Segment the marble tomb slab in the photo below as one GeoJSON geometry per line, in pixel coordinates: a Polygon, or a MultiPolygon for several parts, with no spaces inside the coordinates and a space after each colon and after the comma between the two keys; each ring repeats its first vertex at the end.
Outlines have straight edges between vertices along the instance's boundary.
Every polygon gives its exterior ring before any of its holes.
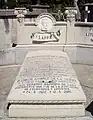
{"type": "Polygon", "coordinates": [[[36,51],[28,52],[26,57],[18,74],[11,90],[7,99],[10,104],[9,109],[9,117],[56,117],[75,116],[84,116],[85,113],[84,108],[84,103],[86,102],[86,98],[84,93],[78,80],[74,70],[72,67],[71,63],[66,53],[61,51],[60,51],[40,50],[42,51],[36,51]]]}

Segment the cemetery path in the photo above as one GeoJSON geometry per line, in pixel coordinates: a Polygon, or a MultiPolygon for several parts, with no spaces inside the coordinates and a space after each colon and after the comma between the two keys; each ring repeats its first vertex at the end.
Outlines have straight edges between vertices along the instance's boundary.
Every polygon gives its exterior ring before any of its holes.
{"type": "MultiPolygon", "coordinates": [[[[93,66],[83,65],[77,64],[73,64],[73,68],[74,68],[79,81],[80,81],[82,87],[84,91],[87,98],[87,103],[86,101],[85,107],[87,107],[93,100],[93,66]]],[[[86,111],[86,116],[91,116],[91,114],[90,113],[86,111]]]]}
{"type": "MultiPolygon", "coordinates": [[[[11,119],[9,119],[5,118],[6,112],[5,113],[6,109],[6,99],[9,92],[12,86],[16,76],[20,68],[20,66],[10,66],[6,67],[0,67],[0,120],[2,119],[3,120],[13,120],[11,119]],[[6,119],[3,119],[4,118],[6,119]]],[[[87,98],[87,101],[85,107],[87,107],[93,100],[93,66],[83,65],[77,64],[73,64],[73,68],[75,69],[77,76],[82,86],[87,98]]],[[[82,118],[78,119],[80,118],[76,119],[77,120],[92,120],[93,118],[91,119],[87,117],[86,118],[82,119],[84,118],[80,119],[82,118]]],[[[90,116],[92,115],[88,112],[86,112],[86,116],[90,116]]],[[[73,120],[75,119],[65,119],[68,120],[73,120]]],[[[16,120],[16,119],[12,119],[14,120],[16,120]]],[[[17,120],[19,120],[18,118],[17,120]]]]}

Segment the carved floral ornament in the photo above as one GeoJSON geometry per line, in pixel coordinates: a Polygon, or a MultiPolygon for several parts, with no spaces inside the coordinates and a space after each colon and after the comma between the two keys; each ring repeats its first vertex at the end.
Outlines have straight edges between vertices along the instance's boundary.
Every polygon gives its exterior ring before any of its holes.
{"type": "Polygon", "coordinates": [[[22,23],[24,18],[27,13],[27,12],[26,8],[15,8],[15,10],[14,14],[17,15],[17,19],[19,23],[22,23]]]}
{"type": "Polygon", "coordinates": [[[77,10],[69,10],[71,9],[67,10],[66,9],[65,13],[67,16],[68,17],[75,17],[76,13],[77,15],[77,10]]]}
{"type": "Polygon", "coordinates": [[[67,16],[67,20],[70,22],[75,21],[75,17],[77,13],[77,10],[73,9],[75,10],[71,9],[73,10],[69,9],[65,11],[65,13],[67,16]]]}

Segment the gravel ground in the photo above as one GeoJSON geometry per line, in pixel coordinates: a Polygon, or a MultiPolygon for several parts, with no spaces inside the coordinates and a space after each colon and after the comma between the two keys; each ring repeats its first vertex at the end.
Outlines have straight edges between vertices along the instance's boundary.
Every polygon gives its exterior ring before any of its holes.
{"type": "MultiPolygon", "coordinates": [[[[10,90],[12,86],[16,76],[20,68],[20,66],[1,66],[0,69],[0,120],[2,119],[5,120],[11,120],[6,117],[7,116],[6,107],[7,106],[6,99],[10,90]]],[[[85,107],[87,107],[93,100],[93,66],[83,65],[77,64],[73,64],[73,68],[75,69],[77,76],[82,86],[87,98],[87,103],[86,101],[85,107]]],[[[93,118],[89,118],[88,116],[92,117],[90,113],[88,112],[86,112],[86,116],[88,117],[84,118],[81,118],[73,119],[74,120],[92,120],[93,118]]],[[[71,118],[65,120],[73,120],[72,119],[73,118],[69,119],[71,118]]],[[[21,119],[24,120],[26,119],[21,119]]],[[[14,118],[13,120],[15,120],[14,118]]],[[[17,120],[19,120],[18,118],[17,120]]]]}

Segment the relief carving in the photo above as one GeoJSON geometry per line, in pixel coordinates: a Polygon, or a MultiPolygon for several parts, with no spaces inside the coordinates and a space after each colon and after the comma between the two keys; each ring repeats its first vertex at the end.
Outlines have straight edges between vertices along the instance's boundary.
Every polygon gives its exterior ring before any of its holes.
{"type": "Polygon", "coordinates": [[[17,16],[17,19],[20,24],[21,26],[24,21],[24,18],[27,13],[27,12],[26,8],[15,8],[15,10],[14,14],[18,15],[17,16]]]}

